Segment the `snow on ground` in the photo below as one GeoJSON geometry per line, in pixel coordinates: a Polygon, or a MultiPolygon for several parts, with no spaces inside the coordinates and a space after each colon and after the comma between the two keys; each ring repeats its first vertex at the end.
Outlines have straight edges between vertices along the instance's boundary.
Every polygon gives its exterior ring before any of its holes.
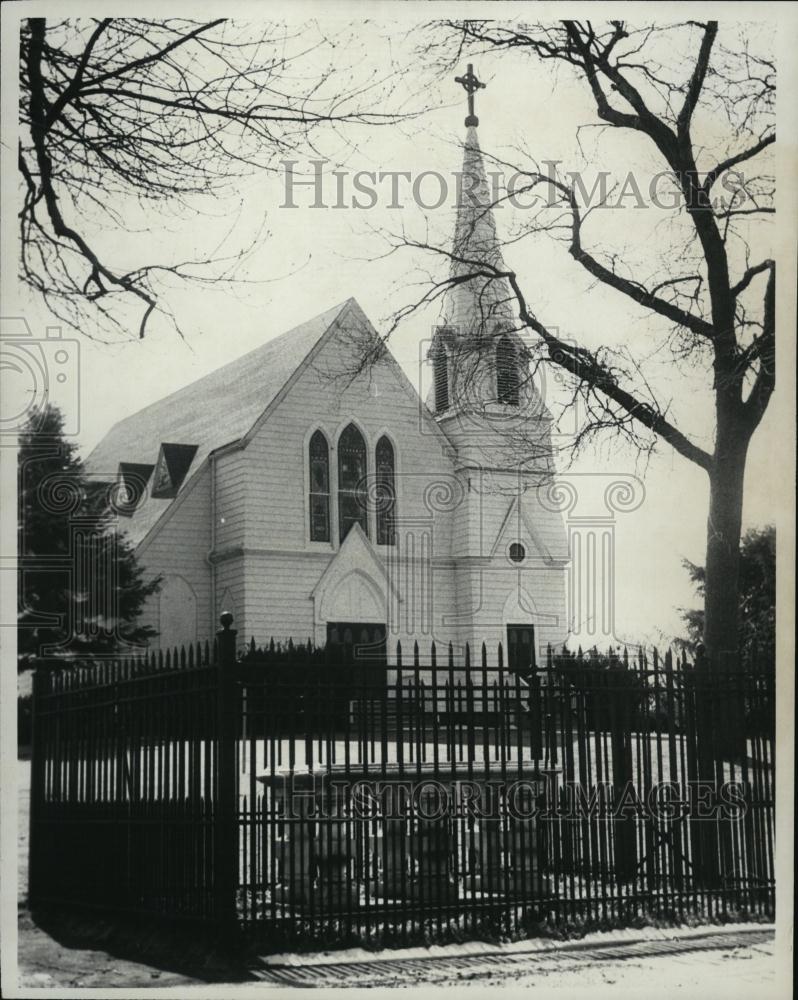
{"type": "MultiPolygon", "coordinates": [[[[477,942],[374,952],[358,949],[310,954],[284,954],[261,960],[265,974],[279,965],[314,971],[337,962],[342,973],[346,963],[358,963],[354,978],[343,976],[340,986],[368,986],[378,994],[389,988],[475,987],[502,995],[509,988],[539,989],[542,996],[566,990],[569,997],[597,998],[627,996],[636,1000],[655,996],[726,1000],[782,1000],[792,995],[788,981],[777,979],[773,943],[744,944],[744,932],[755,928],[751,924],[729,926],[729,945],[664,955],[645,954],[619,960],[616,947],[602,960],[591,947],[611,944],[621,948],[649,940],[653,949],[676,936],[691,938],[695,947],[706,934],[716,935],[717,928],[629,930],[590,934],[578,942],[559,947],[541,939],[496,945],[477,942]],[[386,976],[384,963],[371,976],[367,968],[375,962],[390,962],[392,972],[386,976]],[[440,959],[440,963],[425,962],[421,973],[419,963],[395,961],[415,958],[440,959]],[[462,970],[457,968],[457,957],[464,958],[462,970]]],[[[24,908],[19,919],[18,987],[49,989],[55,996],[61,988],[95,988],[101,997],[118,988],[150,987],[155,997],[163,987],[199,988],[200,995],[226,997],[241,991],[254,995],[273,994],[280,986],[234,982],[210,986],[198,970],[197,977],[122,959],[101,950],[82,950],[63,946],[33,924],[24,908]]],[[[18,762],[19,823],[19,900],[24,903],[27,887],[27,834],[29,762],[18,762]]]]}
{"type": "MultiPolygon", "coordinates": [[[[358,947],[331,951],[321,951],[313,953],[287,952],[264,956],[261,960],[265,965],[300,966],[304,967],[325,964],[344,964],[368,961],[444,958],[459,956],[502,953],[513,954],[527,953],[541,955],[555,948],[564,954],[607,945],[688,940],[697,944],[703,938],[714,936],[721,929],[716,926],[702,925],[697,927],[675,928],[633,928],[589,933],[572,942],[555,942],[546,938],[536,938],[503,943],[488,944],[479,941],[392,949],[370,950],[358,947]]],[[[747,933],[758,930],[770,933],[774,927],[770,924],[739,923],[722,925],[723,934],[747,933]]]]}

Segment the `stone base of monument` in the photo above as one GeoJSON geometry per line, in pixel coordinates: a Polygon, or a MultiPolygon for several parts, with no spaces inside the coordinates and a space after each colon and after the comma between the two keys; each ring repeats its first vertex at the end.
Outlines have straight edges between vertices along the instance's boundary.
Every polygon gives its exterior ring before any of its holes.
{"type": "Polygon", "coordinates": [[[357,908],[360,904],[360,895],[358,887],[348,876],[344,881],[323,881],[316,885],[314,892],[314,902],[316,906],[328,912],[345,911],[357,908]]]}
{"type": "Polygon", "coordinates": [[[387,879],[380,877],[369,881],[369,895],[371,901],[426,903],[455,903],[461,897],[457,881],[448,876],[425,879],[406,875],[404,879],[387,879]]]}
{"type": "Polygon", "coordinates": [[[525,872],[508,870],[481,874],[465,877],[465,884],[468,890],[496,896],[505,896],[509,898],[526,898],[531,899],[544,898],[550,895],[550,883],[548,879],[535,872],[525,872]]]}

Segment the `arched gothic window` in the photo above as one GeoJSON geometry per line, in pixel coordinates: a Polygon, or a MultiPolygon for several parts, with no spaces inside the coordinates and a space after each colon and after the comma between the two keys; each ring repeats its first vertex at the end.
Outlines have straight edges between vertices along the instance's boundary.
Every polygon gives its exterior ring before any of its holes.
{"type": "Polygon", "coordinates": [[[312,435],[309,446],[309,483],[310,541],[330,542],[330,485],[329,452],[327,441],[323,433],[318,430],[312,435]]]}
{"type": "Polygon", "coordinates": [[[376,497],[377,543],[384,545],[395,545],[396,494],[395,489],[395,460],[393,446],[386,435],[379,439],[376,448],[376,497]]]}
{"type": "Polygon", "coordinates": [[[449,407],[449,385],[448,364],[446,352],[442,345],[435,349],[433,356],[434,377],[435,411],[439,413],[445,412],[449,407]]]}
{"type": "Polygon", "coordinates": [[[496,348],[497,394],[499,402],[511,405],[519,405],[519,373],[517,352],[509,337],[503,336],[498,341],[496,348]]]}
{"type": "Polygon", "coordinates": [[[362,435],[354,424],[349,424],[342,433],[338,445],[338,498],[340,539],[342,543],[350,529],[355,523],[359,524],[366,535],[368,535],[367,455],[366,445],[362,435]]]}

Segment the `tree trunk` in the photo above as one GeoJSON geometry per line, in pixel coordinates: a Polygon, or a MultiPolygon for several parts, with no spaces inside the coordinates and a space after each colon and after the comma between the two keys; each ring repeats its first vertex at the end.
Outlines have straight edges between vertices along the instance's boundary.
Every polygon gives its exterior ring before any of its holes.
{"type": "Polygon", "coordinates": [[[707,533],[704,640],[707,654],[717,665],[726,664],[733,666],[737,656],[739,636],[739,565],[744,476],[749,433],[738,425],[722,434],[720,422],[713,466],[710,472],[710,498],[707,533]]]}

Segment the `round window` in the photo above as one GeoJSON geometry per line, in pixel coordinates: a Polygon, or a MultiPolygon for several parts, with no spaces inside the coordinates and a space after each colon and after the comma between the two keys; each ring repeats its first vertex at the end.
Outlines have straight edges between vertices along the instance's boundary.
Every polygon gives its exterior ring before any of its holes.
{"type": "Polygon", "coordinates": [[[508,552],[510,560],[516,563],[521,563],[525,559],[526,553],[525,547],[520,543],[515,542],[510,545],[508,552]]]}

